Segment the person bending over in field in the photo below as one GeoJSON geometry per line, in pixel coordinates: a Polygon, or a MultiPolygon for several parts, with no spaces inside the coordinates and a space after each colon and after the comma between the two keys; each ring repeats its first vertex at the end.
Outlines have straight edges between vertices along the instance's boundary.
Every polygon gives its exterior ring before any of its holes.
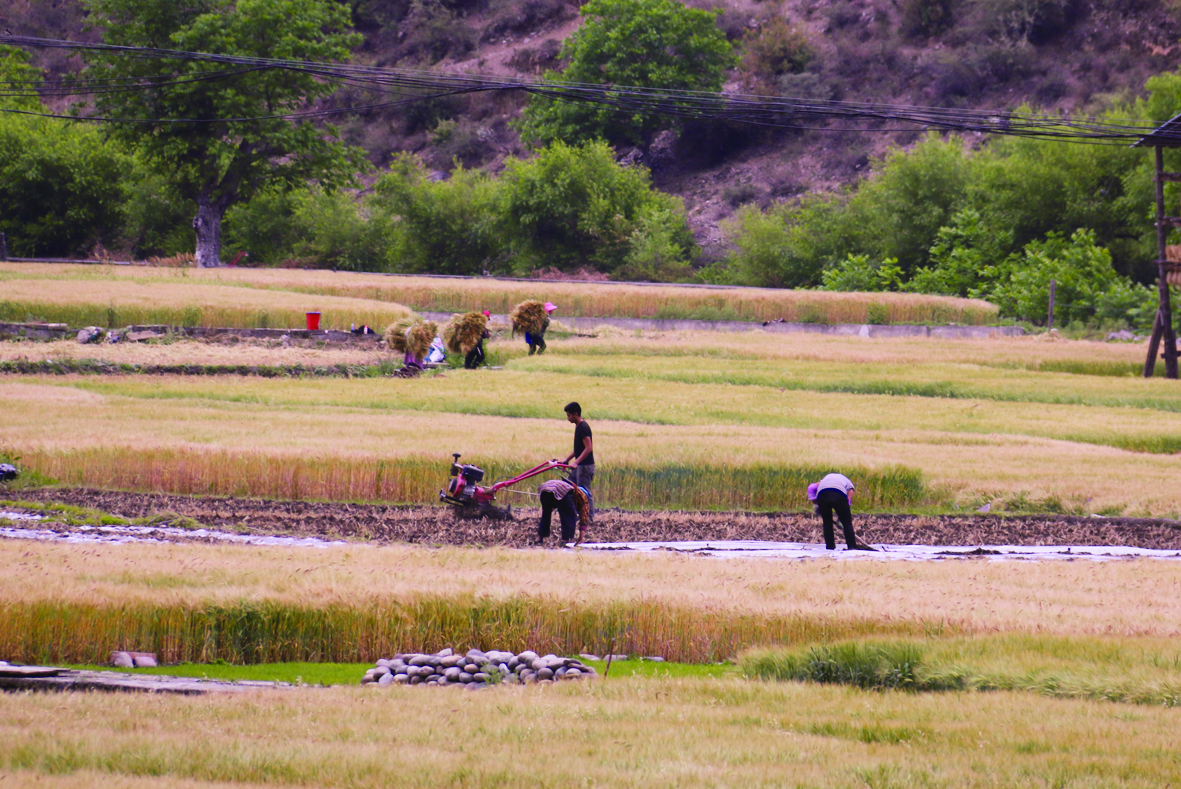
{"type": "Polygon", "coordinates": [[[818,482],[809,486],[809,499],[814,501],[817,513],[821,515],[823,522],[823,531],[826,549],[835,550],[835,540],[833,516],[834,510],[841,523],[848,550],[875,550],[857,540],[852,523],[851,506],[855,485],[849,478],[839,473],[830,473],[818,482]]]}
{"type": "Polygon", "coordinates": [[[584,541],[590,518],[589,497],[587,491],[565,480],[553,479],[542,483],[538,489],[542,510],[538,533],[538,545],[543,546],[551,531],[552,512],[556,509],[559,515],[561,530],[561,546],[567,543],[574,537],[575,527],[577,523],[579,535],[576,546],[584,541]]]}

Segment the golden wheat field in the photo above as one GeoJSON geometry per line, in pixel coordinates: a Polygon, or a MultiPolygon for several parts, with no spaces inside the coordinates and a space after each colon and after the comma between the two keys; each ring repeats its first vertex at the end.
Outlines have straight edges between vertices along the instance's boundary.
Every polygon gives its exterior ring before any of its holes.
{"type": "MultiPolygon", "coordinates": [[[[166,661],[365,663],[401,651],[476,647],[645,654],[731,666],[719,676],[630,671],[624,662],[593,682],[464,691],[412,687],[294,688],[195,698],[90,694],[0,694],[0,785],[61,787],[434,786],[459,787],[1156,787],[1181,784],[1175,741],[1181,725],[1181,567],[1176,560],[1001,562],[985,558],[927,562],[727,560],[703,556],[349,543],[328,548],[43,543],[5,538],[0,544],[0,660],[96,664],[114,649],[152,649],[166,661]],[[757,668],[802,664],[811,672],[802,680],[757,668]]],[[[859,484],[854,512],[1043,512],[1176,518],[1181,511],[1181,392],[1174,381],[1138,378],[1145,345],[1033,337],[980,340],[892,339],[773,333],[633,332],[604,327],[577,337],[553,330],[546,355],[529,357],[521,339],[499,334],[488,343],[489,367],[473,371],[447,367],[414,379],[387,378],[391,354],[380,348],[174,341],[142,345],[0,342],[0,454],[66,486],[387,504],[434,501],[453,451],[499,475],[570,451],[571,430],[561,406],[578,399],[594,429],[599,507],[804,510],[803,486],[828,470],[845,470],[859,484]],[[186,368],[187,374],[146,375],[133,365],[186,368]],[[332,378],[310,372],[335,365],[349,370],[332,378]]],[[[892,320],[988,322],[990,307],[878,297],[400,278],[321,272],[0,265],[3,316],[122,321],[133,308],[166,320],[300,326],[305,303],[320,307],[327,325],[386,322],[403,308],[504,311],[522,297],[547,297],[575,315],[863,320],[870,305],[889,308],[892,320]]],[[[64,509],[55,516],[98,525],[103,515],[64,509]]]]}
{"type": "MultiPolygon", "coordinates": [[[[716,289],[598,283],[535,282],[470,278],[435,278],[356,273],[238,268],[203,269],[132,266],[43,265],[0,262],[0,281],[12,290],[10,310],[22,305],[48,312],[61,303],[74,304],[68,283],[98,287],[108,299],[129,291],[159,289],[171,292],[178,287],[194,287],[194,296],[203,289],[242,288],[280,293],[276,295],[250,294],[250,301],[309,303],[297,294],[314,296],[336,329],[351,320],[340,311],[362,308],[360,302],[407,304],[417,310],[463,312],[486,309],[505,314],[518,302],[529,299],[553,300],[561,306],[558,316],[689,318],[756,321],[780,319],[827,323],[866,323],[871,308],[879,312],[878,319],[893,323],[935,323],[990,324],[996,321],[996,308],[984,301],[912,294],[856,294],[740,288],[716,289]]],[[[383,322],[365,319],[372,326],[385,326],[400,315],[383,322]]]]}
{"type": "MultiPolygon", "coordinates": [[[[235,492],[201,485],[212,469],[233,467],[233,457],[313,458],[324,469],[340,462],[415,464],[428,469],[457,452],[512,467],[563,454],[569,440],[560,407],[571,399],[580,400],[615,465],[633,467],[854,467],[871,471],[903,466],[923,476],[930,505],[963,506],[1004,499],[1051,500],[1078,513],[1160,515],[1181,512],[1181,490],[1174,484],[1181,448],[1181,394],[1173,382],[1110,373],[1108,365],[1134,365],[1141,346],[1015,338],[971,342],[817,337],[809,335],[654,333],[645,336],[555,339],[550,354],[530,358],[508,337],[490,342],[491,358],[504,369],[444,370],[416,379],[268,379],[255,376],[8,375],[2,383],[10,410],[0,441],[49,473],[77,484],[128,484],[129,456],[167,451],[184,457],[188,480],[178,492],[235,492]]],[[[85,357],[76,343],[5,343],[7,359],[84,359],[143,364],[359,364],[389,361],[387,352],[250,346],[222,347],[190,342],[149,346],[101,346],[85,357]]],[[[287,485],[249,494],[326,498],[358,495],[319,487],[293,493],[287,485]]],[[[418,488],[429,496],[437,484],[433,475],[418,488]]]]}

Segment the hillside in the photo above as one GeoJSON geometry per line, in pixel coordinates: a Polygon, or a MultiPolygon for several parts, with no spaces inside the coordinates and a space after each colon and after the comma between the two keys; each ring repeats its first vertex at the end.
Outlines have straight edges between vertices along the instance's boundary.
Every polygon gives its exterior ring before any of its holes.
{"type": "MultiPolygon", "coordinates": [[[[1168,0],[789,0],[781,3],[748,0],[690,0],[691,5],[718,10],[717,25],[739,46],[782,21],[806,39],[807,62],[802,71],[772,75],[748,58],[727,77],[726,91],[949,107],[1011,109],[1023,104],[1070,114],[1093,113],[1142,94],[1146,77],[1173,68],[1181,49],[1181,7],[1168,0]]],[[[871,173],[873,160],[893,145],[908,145],[919,132],[789,131],[714,126],[658,136],[642,149],[619,149],[618,154],[647,164],[658,188],[684,198],[694,232],[709,261],[720,253],[721,222],[743,204],[784,202],[809,192],[834,190],[871,173]]],[[[553,0],[351,0],[354,23],[365,38],[354,59],[373,66],[425,68],[488,75],[532,77],[562,65],[557,59],[560,43],[580,25],[577,4],[553,0]]],[[[374,164],[384,165],[397,150],[415,151],[432,167],[445,172],[455,161],[496,171],[506,156],[526,153],[510,123],[524,105],[523,95],[479,94],[350,117],[341,124],[347,141],[365,148],[374,164]]],[[[0,26],[28,36],[98,40],[98,31],[84,30],[85,14],[78,0],[2,0],[0,26]]],[[[70,71],[78,65],[57,52],[34,52],[36,63],[52,72],[70,71]]],[[[342,104],[369,104],[373,98],[344,91],[335,100],[342,104]]]]}

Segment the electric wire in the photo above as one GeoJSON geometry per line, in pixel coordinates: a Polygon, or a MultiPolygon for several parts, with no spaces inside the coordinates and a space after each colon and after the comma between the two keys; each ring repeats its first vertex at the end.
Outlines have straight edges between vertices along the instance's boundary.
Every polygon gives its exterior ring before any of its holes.
{"type": "Polygon", "coordinates": [[[0,111],[80,121],[146,124],[225,124],[267,121],[298,121],[347,114],[364,114],[452,96],[482,92],[516,92],[621,115],[652,116],[802,130],[879,133],[916,130],[1013,136],[1094,144],[1132,145],[1151,135],[1150,143],[1181,147],[1181,129],[1134,119],[1096,118],[994,110],[980,110],[663,89],[544,80],[527,80],[421,70],[381,68],[361,65],[223,55],[148,47],[132,47],[0,34],[0,44],[99,53],[109,56],[176,62],[170,73],[125,77],[82,76],[38,82],[0,81],[0,98],[94,97],[100,107],[103,97],[130,91],[155,92],[165,99],[170,89],[196,83],[229,80],[254,72],[288,72],[382,96],[399,96],[399,100],[344,106],[322,106],[249,117],[157,118],[55,113],[4,108],[0,111]],[[202,72],[204,66],[220,67],[202,72]]]}

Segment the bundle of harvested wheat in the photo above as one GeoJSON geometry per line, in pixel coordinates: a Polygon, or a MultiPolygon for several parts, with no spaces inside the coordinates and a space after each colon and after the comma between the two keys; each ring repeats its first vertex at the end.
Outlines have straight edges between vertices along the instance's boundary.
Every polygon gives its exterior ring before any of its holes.
{"type": "Polygon", "coordinates": [[[1166,281],[1169,285],[1176,286],[1181,286],[1181,245],[1170,245],[1166,247],[1166,260],[1165,271],[1166,281]]]}
{"type": "Polygon", "coordinates": [[[416,358],[421,359],[428,353],[431,344],[438,331],[437,323],[432,321],[425,321],[419,316],[413,315],[406,318],[401,319],[387,327],[384,334],[388,347],[392,350],[404,354],[408,352],[416,358]]]}
{"type": "Polygon", "coordinates": [[[454,353],[466,353],[472,350],[480,340],[488,322],[488,318],[480,312],[471,312],[464,314],[455,314],[443,330],[443,338],[448,349],[454,353]]]}
{"type": "Polygon", "coordinates": [[[518,334],[533,333],[539,333],[547,315],[543,302],[530,300],[519,303],[515,306],[510,314],[510,319],[514,336],[518,334]]]}
{"type": "Polygon", "coordinates": [[[426,356],[434,339],[438,332],[438,324],[433,321],[420,321],[405,332],[406,344],[410,352],[416,359],[421,360],[426,356]]]}
{"type": "Polygon", "coordinates": [[[408,349],[407,340],[407,334],[413,327],[422,322],[421,316],[411,315],[395,322],[387,327],[384,332],[384,337],[388,347],[392,350],[401,353],[406,353],[408,349]]]}

